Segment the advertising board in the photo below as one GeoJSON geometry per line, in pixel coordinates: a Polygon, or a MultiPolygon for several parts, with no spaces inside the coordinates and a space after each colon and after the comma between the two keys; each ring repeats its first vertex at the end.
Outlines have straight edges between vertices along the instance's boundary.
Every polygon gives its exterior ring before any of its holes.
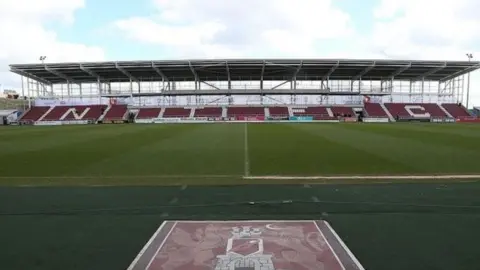
{"type": "Polygon", "coordinates": [[[104,124],[122,124],[126,122],[123,120],[105,120],[101,122],[104,124]]]}
{"type": "Polygon", "coordinates": [[[267,118],[267,120],[272,121],[282,121],[289,120],[289,117],[287,116],[271,116],[267,118]]]}
{"type": "Polygon", "coordinates": [[[456,122],[454,118],[431,118],[431,122],[434,123],[454,123],[456,122]]]}
{"type": "Polygon", "coordinates": [[[467,117],[463,118],[458,118],[457,117],[456,122],[465,123],[480,123],[480,118],[474,117],[467,117]]]}
{"type": "Polygon", "coordinates": [[[182,119],[180,118],[155,118],[151,120],[151,123],[176,123],[181,122],[182,119]]]}
{"type": "Polygon", "coordinates": [[[363,120],[362,121],[366,123],[388,123],[389,121],[389,119],[387,118],[363,118],[363,120]]]}
{"type": "Polygon", "coordinates": [[[399,118],[395,121],[400,122],[431,122],[431,119],[429,118],[417,118],[401,117],[403,118],[399,118]]]}
{"type": "Polygon", "coordinates": [[[293,121],[313,121],[313,117],[311,116],[293,116],[288,118],[290,119],[288,120],[293,121]]]}
{"type": "Polygon", "coordinates": [[[94,122],[90,120],[69,120],[65,121],[38,121],[34,123],[34,125],[39,126],[46,126],[65,125],[76,125],[89,124],[93,124],[94,122]]]}
{"type": "Polygon", "coordinates": [[[36,126],[47,126],[62,125],[62,122],[60,121],[38,121],[33,124],[36,126]]]}
{"type": "Polygon", "coordinates": [[[357,118],[353,117],[345,117],[341,120],[343,120],[343,122],[357,122],[358,120],[357,118]]]}
{"type": "Polygon", "coordinates": [[[263,116],[238,116],[237,115],[236,120],[241,121],[265,121],[265,117],[263,116]]]}

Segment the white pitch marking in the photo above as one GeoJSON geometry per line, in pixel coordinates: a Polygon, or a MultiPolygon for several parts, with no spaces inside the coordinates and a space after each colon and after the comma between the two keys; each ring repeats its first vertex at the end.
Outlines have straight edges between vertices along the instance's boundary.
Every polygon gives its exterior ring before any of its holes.
{"type": "Polygon", "coordinates": [[[138,179],[161,178],[198,178],[202,179],[211,178],[227,178],[240,177],[243,175],[201,175],[203,174],[195,175],[171,175],[165,174],[163,175],[100,175],[78,176],[0,176],[0,179],[138,179]]]}
{"type": "Polygon", "coordinates": [[[359,270],[365,270],[365,269],[360,263],[358,260],[346,245],[336,232],[331,226],[328,222],[324,221],[324,222],[328,228],[337,239],[337,240],[343,248],[351,258],[359,270]]]}
{"type": "Polygon", "coordinates": [[[332,252],[334,256],[339,263],[343,270],[347,270],[346,269],[342,262],[339,258],[335,251],[330,244],[328,240],[325,236],[322,231],[319,227],[317,223],[314,220],[313,222],[317,228],[317,229],[324,239],[327,244],[329,248],[332,252]]]}
{"type": "Polygon", "coordinates": [[[152,257],[146,268],[147,269],[149,269],[150,266],[156,257],[158,253],[165,243],[166,241],[169,237],[175,227],[176,227],[177,223],[176,221],[168,233],[164,238],[157,250],[152,257]]]}
{"type": "Polygon", "coordinates": [[[317,203],[321,201],[317,198],[319,197],[313,196],[311,197],[313,202],[317,202],[317,203]]]}
{"type": "Polygon", "coordinates": [[[250,173],[250,164],[249,156],[248,137],[248,124],[246,123],[244,123],[244,175],[245,177],[249,177],[250,173]]]}
{"type": "Polygon", "coordinates": [[[292,176],[270,175],[266,175],[264,176],[244,176],[243,179],[256,180],[366,180],[398,180],[402,179],[409,180],[419,180],[423,179],[427,180],[454,179],[480,179],[480,175],[375,175],[356,175],[334,176],[292,176]]]}
{"type": "Polygon", "coordinates": [[[138,262],[142,256],[152,243],[163,228],[167,222],[165,220],[159,227],[157,230],[144,246],[140,252],[136,257],[134,260],[127,269],[128,270],[132,270],[138,262]]]}

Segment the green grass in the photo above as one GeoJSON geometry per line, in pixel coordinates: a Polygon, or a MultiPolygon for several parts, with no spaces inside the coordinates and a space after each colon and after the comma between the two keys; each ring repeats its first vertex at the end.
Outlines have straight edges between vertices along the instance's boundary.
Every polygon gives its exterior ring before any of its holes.
{"type": "Polygon", "coordinates": [[[475,269],[480,253],[477,244],[480,234],[480,182],[462,183],[455,180],[433,180],[428,183],[399,183],[407,180],[399,180],[392,184],[373,184],[373,180],[350,180],[339,186],[327,181],[328,185],[303,186],[306,180],[243,180],[246,171],[250,176],[275,175],[290,176],[339,175],[480,174],[480,126],[448,124],[273,124],[111,125],[44,127],[0,127],[0,269],[125,269],[164,219],[327,219],[367,269],[475,269]],[[92,187],[96,185],[113,185],[109,187],[92,187]],[[290,204],[280,203],[285,200],[293,200],[290,204]]]}
{"type": "Polygon", "coordinates": [[[248,124],[223,124],[209,125],[194,124],[190,125],[119,125],[1,128],[0,133],[0,163],[9,165],[0,167],[1,184],[58,184],[70,182],[92,184],[176,184],[198,182],[198,177],[211,176],[204,181],[219,184],[227,182],[240,183],[245,172],[245,161],[248,160],[248,172],[251,176],[274,175],[294,176],[327,175],[472,174],[480,173],[480,128],[472,125],[378,124],[248,124]],[[75,177],[89,177],[81,180],[75,177]]]}

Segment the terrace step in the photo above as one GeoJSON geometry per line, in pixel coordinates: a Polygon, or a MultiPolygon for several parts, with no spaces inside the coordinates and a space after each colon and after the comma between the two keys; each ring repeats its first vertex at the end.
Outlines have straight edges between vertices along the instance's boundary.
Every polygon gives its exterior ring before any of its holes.
{"type": "Polygon", "coordinates": [[[56,106],[50,106],[49,110],[45,113],[37,120],[38,122],[43,120],[55,107],[56,106]]]}
{"type": "Polygon", "coordinates": [[[162,118],[165,112],[165,109],[167,108],[163,107],[162,107],[158,116],[158,118],[162,118]]]}
{"type": "Polygon", "coordinates": [[[386,107],[384,104],[385,103],[380,103],[380,105],[387,115],[391,122],[396,122],[395,118],[393,116],[390,112],[386,107]]]}
{"type": "Polygon", "coordinates": [[[441,103],[437,103],[440,108],[448,117],[453,118],[453,116],[443,107],[441,103]]]}
{"type": "Polygon", "coordinates": [[[111,108],[112,105],[108,105],[108,106],[102,114],[98,119],[97,121],[103,121],[104,118],[108,112],[111,108]]]}

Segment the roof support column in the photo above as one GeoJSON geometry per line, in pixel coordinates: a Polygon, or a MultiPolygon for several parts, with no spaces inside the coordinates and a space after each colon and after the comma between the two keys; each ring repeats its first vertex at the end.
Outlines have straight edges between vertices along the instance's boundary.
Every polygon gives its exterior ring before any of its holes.
{"type": "Polygon", "coordinates": [[[153,62],[152,60],[151,65],[153,70],[154,69],[155,72],[162,77],[162,82],[165,81],[169,82],[169,80],[167,76],[165,76],[165,75],[153,62]]]}
{"type": "MultiPolygon", "coordinates": [[[[436,87],[438,87],[437,92],[437,94],[440,98],[441,94],[441,84],[442,83],[438,82],[438,86],[436,87]]],[[[441,100],[437,101],[440,102],[440,101],[441,100]]]]}
{"type": "Polygon", "coordinates": [[[451,82],[450,86],[454,94],[455,92],[457,96],[457,102],[459,102],[459,101],[463,103],[464,96],[460,96],[460,91],[456,91],[455,81],[453,77],[451,80],[451,82]]]}
{"type": "Polygon", "coordinates": [[[67,96],[70,100],[71,96],[71,85],[69,81],[67,81],[67,96]]]}
{"type": "MultiPolygon", "coordinates": [[[[24,80],[24,76],[21,76],[21,82],[22,90],[21,88],[22,98],[25,99],[25,93],[24,80]]],[[[25,102],[21,103],[23,104],[23,108],[24,112],[26,110],[25,106],[25,102]]]]}
{"type": "Polygon", "coordinates": [[[409,85],[409,100],[410,102],[412,97],[413,91],[413,82],[414,81],[410,80],[409,85]]]}
{"type": "Polygon", "coordinates": [[[424,94],[425,90],[424,92],[425,84],[425,79],[423,76],[422,80],[421,89],[421,98],[423,103],[424,99],[423,101],[424,98],[424,94]]]}
{"type": "Polygon", "coordinates": [[[27,76],[27,89],[28,103],[28,107],[31,108],[31,96],[30,89],[29,80],[30,80],[27,76]]]}
{"type": "Polygon", "coordinates": [[[228,90],[231,90],[231,78],[229,65],[227,60],[225,63],[226,64],[226,68],[228,81],[228,87],[227,85],[228,90]]]}
{"type": "Polygon", "coordinates": [[[99,77],[97,77],[97,85],[98,89],[99,97],[100,98],[102,94],[102,85],[99,77]]]}
{"type": "Polygon", "coordinates": [[[194,68],[191,63],[191,61],[189,61],[189,66],[191,71],[194,76],[195,84],[195,90],[199,90],[201,88],[200,86],[200,82],[197,74],[194,68]]]}
{"type": "Polygon", "coordinates": [[[338,62],[323,76],[322,80],[325,80],[327,85],[327,89],[331,88],[330,87],[329,80],[329,78],[335,71],[339,66],[340,65],[340,61],[336,61],[338,62]]]}
{"type": "Polygon", "coordinates": [[[263,90],[264,89],[263,84],[264,78],[264,74],[266,65],[266,61],[263,61],[263,63],[261,73],[260,88],[260,90],[263,90]]]}
{"type": "Polygon", "coordinates": [[[297,83],[296,82],[297,76],[301,69],[303,65],[303,61],[301,61],[299,65],[295,71],[292,77],[293,85],[293,87],[296,91],[297,87],[297,83]]]}
{"type": "Polygon", "coordinates": [[[376,66],[376,62],[375,61],[373,62],[358,74],[352,78],[351,86],[351,90],[353,93],[354,86],[353,88],[354,82],[354,81],[358,81],[358,91],[362,90],[361,89],[361,83],[362,77],[370,71],[376,66]]]}
{"type": "Polygon", "coordinates": [[[82,100],[83,98],[83,88],[81,83],[79,86],[80,99],[82,100]]]}

